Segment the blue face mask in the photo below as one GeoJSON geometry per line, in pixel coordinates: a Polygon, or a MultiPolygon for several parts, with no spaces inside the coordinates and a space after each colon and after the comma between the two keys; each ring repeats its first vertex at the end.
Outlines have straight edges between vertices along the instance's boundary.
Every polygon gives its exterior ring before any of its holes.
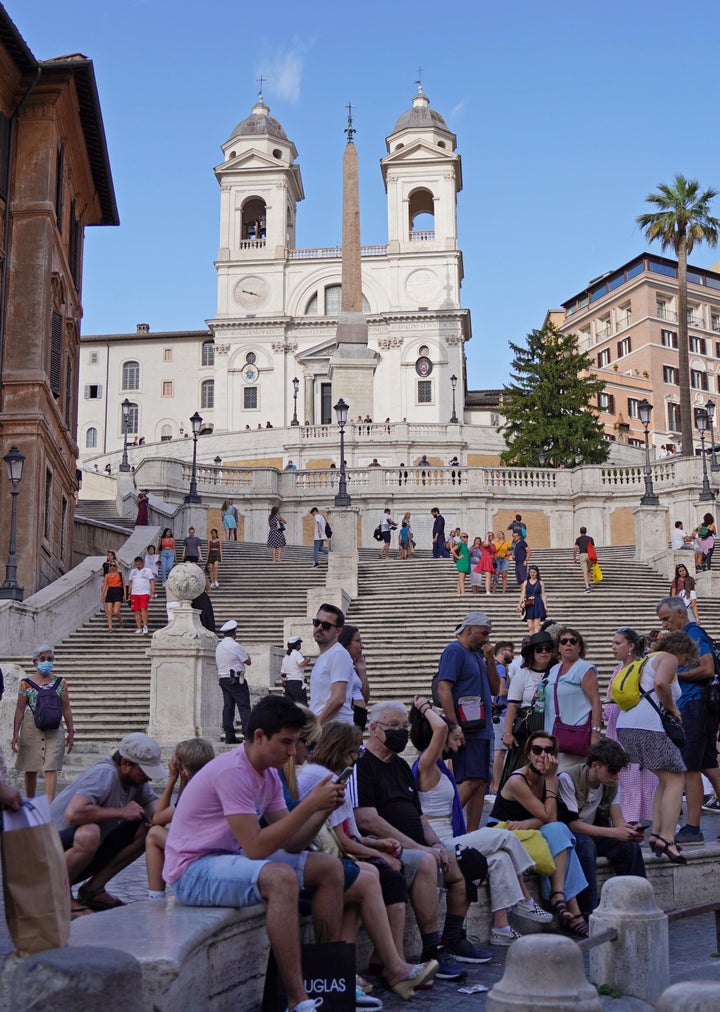
{"type": "Polygon", "coordinates": [[[40,673],[44,675],[47,675],[51,673],[53,669],[53,661],[42,661],[37,664],[37,668],[40,673]]]}

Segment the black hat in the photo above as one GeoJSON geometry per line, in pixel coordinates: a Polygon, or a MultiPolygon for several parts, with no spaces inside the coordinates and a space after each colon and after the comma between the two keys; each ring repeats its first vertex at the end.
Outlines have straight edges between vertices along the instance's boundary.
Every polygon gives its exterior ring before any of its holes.
{"type": "Polygon", "coordinates": [[[552,636],[547,632],[539,632],[532,635],[527,643],[521,647],[521,654],[526,664],[529,662],[533,655],[535,647],[541,644],[548,644],[554,650],[555,646],[555,642],[552,636]]]}

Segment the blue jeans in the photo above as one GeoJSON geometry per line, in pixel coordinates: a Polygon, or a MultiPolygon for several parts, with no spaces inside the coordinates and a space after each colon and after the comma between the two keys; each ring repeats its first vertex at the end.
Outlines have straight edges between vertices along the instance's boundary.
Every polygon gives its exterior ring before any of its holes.
{"type": "Polygon", "coordinates": [[[182,904],[194,906],[219,906],[242,907],[264,903],[258,887],[258,880],[263,867],[270,862],[286,863],[295,869],[299,888],[303,888],[303,871],[308,852],[294,854],[278,851],[265,860],[251,860],[241,853],[216,853],[203,856],[193,861],[173,886],[176,895],[182,904]]]}
{"type": "Polygon", "coordinates": [[[616,875],[633,875],[645,878],[646,874],[641,850],[639,844],[632,841],[623,841],[606,837],[594,837],[577,833],[575,847],[578,859],[588,883],[588,887],[577,896],[582,914],[587,916],[598,906],[599,900],[597,887],[596,864],[598,856],[606,857],[613,868],[616,875]]]}
{"type": "Polygon", "coordinates": [[[321,552],[325,554],[329,554],[329,549],[325,545],[323,539],[317,539],[313,541],[314,553],[314,563],[318,564],[319,560],[319,555],[321,552]]]}
{"type": "Polygon", "coordinates": [[[165,583],[168,576],[175,563],[175,554],[174,549],[162,549],[160,555],[162,579],[163,584],[165,583]]]}
{"type": "MultiPolygon", "coordinates": [[[[540,832],[545,839],[553,857],[564,850],[569,850],[564,883],[566,899],[571,899],[575,897],[587,887],[588,883],[575,850],[575,837],[564,823],[556,822],[550,822],[539,827],[540,832]]],[[[552,888],[548,877],[541,876],[541,892],[544,899],[548,899],[552,888]]]]}

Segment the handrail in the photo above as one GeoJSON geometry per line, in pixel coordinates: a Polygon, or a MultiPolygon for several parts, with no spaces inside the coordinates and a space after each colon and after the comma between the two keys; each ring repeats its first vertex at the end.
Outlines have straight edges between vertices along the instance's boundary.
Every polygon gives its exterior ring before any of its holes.
{"type": "Polygon", "coordinates": [[[602,944],[617,940],[617,930],[614,928],[609,928],[604,931],[598,933],[590,937],[579,940],[575,939],[578,946],[584,953],[602,944]]]}
{"type": "Polygon", "coordinates": [[[668,921],[670,922],[714,912],[715,916],[716,938],[716,951],[720,951],[720,901],[713,901],[708,903],[700,904],[674,910],[667,912],[668,921]]]}

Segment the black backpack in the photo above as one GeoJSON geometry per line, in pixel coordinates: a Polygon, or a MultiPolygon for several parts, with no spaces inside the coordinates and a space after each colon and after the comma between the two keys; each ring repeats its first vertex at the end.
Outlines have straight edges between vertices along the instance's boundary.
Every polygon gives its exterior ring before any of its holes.
{"type": "Polygon", "coordinates": [[[328,540],[332,538],[333,533],[331,528],[328,522],[326,520],[325,529],[325,536],[328,540]]]}
{"type": "Polygon", "coordinates": [[[62,721],[62,701],[57,691],[58,685],[62,682],[62,678],[56,677],[51,686],[41,687],[27,677],[24,681],[37,691],[36,707],[32,710],[36,727],[40,730],[53,730],[58,728],[62,721]]]}

